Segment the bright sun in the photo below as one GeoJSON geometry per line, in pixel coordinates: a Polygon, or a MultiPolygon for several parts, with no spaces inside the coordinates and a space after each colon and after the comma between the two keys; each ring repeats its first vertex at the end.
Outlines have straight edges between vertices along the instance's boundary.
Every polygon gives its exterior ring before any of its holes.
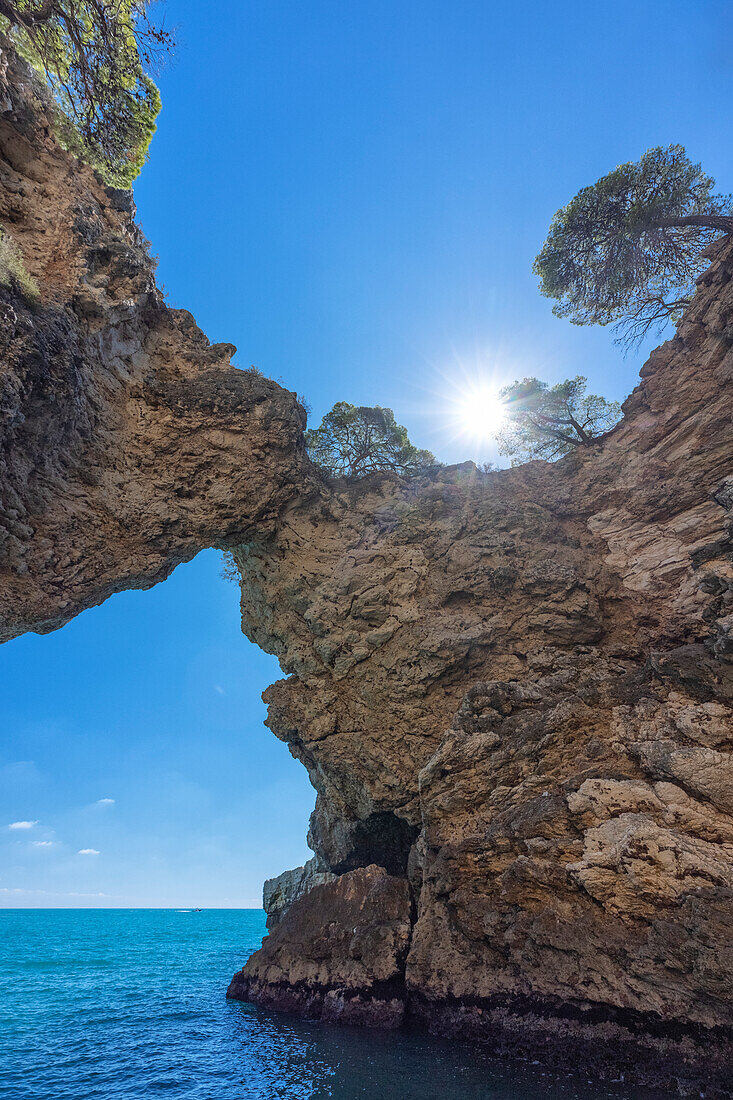
{"type": "Polygon", "coordinates": [[[464,433],[475,440],[484,441],[490,439],[501,427],[505,417],[505,408],[496,391],[485,384],[468,388],[462,393],[456,410],[464,433]]]}

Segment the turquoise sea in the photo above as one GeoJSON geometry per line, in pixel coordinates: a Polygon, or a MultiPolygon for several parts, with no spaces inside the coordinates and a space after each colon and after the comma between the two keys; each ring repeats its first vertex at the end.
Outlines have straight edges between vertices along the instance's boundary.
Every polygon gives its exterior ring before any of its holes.
{"type": "Polygon", "coordinates": [[[410,1033],[373,1033],[319,1026],[225,1000],[228,979],[260,943],[266,927],[261,910],[212,910],[199,913],[169,910],[0,910],[0,1096],[19,1100],[71,1100],[166,1097],[172,1100],[315,1100],[320,1098],[386,1100],[591,1100],[602,1097],[651,1098],[650,1092],[589,1085],[583,1078],[559,1078],[536,1067],[496,1061],[476,1049],[410,1033]]]}

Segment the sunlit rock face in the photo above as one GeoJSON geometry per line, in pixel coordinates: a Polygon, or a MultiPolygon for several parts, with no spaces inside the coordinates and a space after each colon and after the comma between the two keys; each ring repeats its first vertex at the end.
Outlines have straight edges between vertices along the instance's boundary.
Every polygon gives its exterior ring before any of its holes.
{"type": "MultiPolygon", "coordinates": [[[[725,1092],[730,1083],[733,968],[733,714],[731,521],[733,517],[733,246],[719,246],[676,338],[654,351],[616,429],[596,445],[551,466],[542,462],[484,475],[468,464],[407,481],[388,476],[333,487],[308,501],[288,503],[275,531],[259,534],[241,550],[243,627],[248,636],[278,656],[289,677],[268,689],[269,725],[306,767],[319,794],[308,837],[322,864],[346,879],[356,867],[376,864],[409,884],[414,920],[403,975],[406,1013],[445,1034],[480,1037],[502,1048],[579,1064],[604,1075],[630,1074],[666,1086],[725,1092]]],[[[285,940],[319,954],[318,986],[338,989],[349,942],[307,948],[312,919],[302,897],[247,966],[237,996],[307,1012],[309,975],[298,971],[298,996],[283,992],[296,976],[282,961],[285,940]]],[[[317,893],[321,924],[338,923],[337,888],[317,893]]]]}
{"type": "Polygon", "coordinates": [[[50,133],[48,118],[26,67],[11,57],[0,88],[0,222],[39,288],[38,302],[30,301],[12,285],[0,285],[0,641],[26,630],[48,631],[119,589],[150,586],[204,547],[245,539],[252,527],[266,531],[281,507],[307,484],[302,444],[303,413],[293,396],[269,380],[231,367],[232,344],[211,345],[186,311],[168,309],[154,283],[154,264],[135,221],[131,192],[115,192],[101,185],[92,171],[64,152],[50,133]]]}
{"type": "Polygon", "coordinates": [[[388,1027],[411,1017],[444,1034],[481,1038],[505,1050],[718,1095],[730,1092],[733,961],[732,671],[733,355],[733,245],[719,246],[676,338],[653,353],[616,429],[599,443],[559,462],[484,474],[469,463],[406,481],[389,475],[329,486],[315,475],[302,449],[303,415],[293,396],[265,379],[230,367],[231,345],[210,345],[187,312],[166,308],[127,193],[111,192],[55,143],[26,71],[11,58],[0,92],[0,219],[40,289],[35,303],[10,284],[0,289],[0,637],[53,629],[114,591],[151,585],[206,545],[238,545],[245,633],[280,660],[289,677],[268,689],[269,725],[306,767],[319,794],[309,836],[318,861],[270,890],[272,933],[231,985],[231,995],[332,1020],[388,1027]]]}

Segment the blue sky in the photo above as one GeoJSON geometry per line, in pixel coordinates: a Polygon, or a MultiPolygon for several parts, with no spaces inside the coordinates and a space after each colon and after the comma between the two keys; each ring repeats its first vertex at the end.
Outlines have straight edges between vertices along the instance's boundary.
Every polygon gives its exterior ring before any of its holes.
{"type": "MultiPolygon", "coordinates": [[[[729,56],[730,6],[721,0],[491,3],[388,0],[271,2],[168,0],[168,21],[179,26],[180,48],[159,79],[165,104],[149,162],[135,188],[140,220],[160,259],[159,276],[172,304],[189,308],[211,339],[234,342],[243,368],[252,363],[309,399],[315,424],[336,400],[392,406],[415,442],[447,461],[494,458],[491,449],[456,435],[445,410],[466,380],[486,378],[498,385],[530,372],[552,382],[582,372],[596,391],[620,400],[632,389],[646,352],[623,359],[609,330],[577,328],[554,318],[530,268],[555,210],[584,185],[653,145],[682,142],[727,191],[733,189],[733,148],[729,140],[733,67],[729,56]]],[[[313,794],[303,770],[264,726],[260,691],[279,674],[276,662],[249,644],[239,631],[238,591],[218,577],[218,554],[208,551],[150,592],[123,593],[47,637],[26,636],[0,648],[0,671],[6,718],[0,754],[0,905],[257,905],[263,878],[308,858],[304,840],[313,794]]]]}

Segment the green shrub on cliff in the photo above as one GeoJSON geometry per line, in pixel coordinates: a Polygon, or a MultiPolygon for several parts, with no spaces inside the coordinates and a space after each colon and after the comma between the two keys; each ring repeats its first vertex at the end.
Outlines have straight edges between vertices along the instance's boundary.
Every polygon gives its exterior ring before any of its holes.
{"type": "Polygon", "coordinates": [[[109,185],[128,188],[145,162],[161,104],[157,88],[146,71],[158,55],[172,49],[173,42],[170,33],[150,19],[149,0],[0,0],[0,29],[48,83],[58,109],[57,129],[62,142],[94,166],[109,185]]]}
{"type": "Polygon", "coordinates": [[[16,289],[29,302],[36,302],[39,297],[39,291],[36,282],[27,271],[19,248],[7,232],[0,227],[0,287],[16,289]]]}
{"type": "Polygon", "coordinates": [[[435,466],[437,461],[431,452],[417,448],[410,442],[406,429],[396,422],[392,409],[377,407],[357,407],[346,402],[338,402],[323,419],[319,428],[305,431],[306,445],[312,461],[332,477],[350,477],[359,478],[373,472],[390,470],[402,474],[410,475],[435,466]]]}
{"type": "Polygon", "coordinates": [[[241,574],[239,568],[231,551],[222,551],[220,575],[223,579],[240,585],[241,579],[241,574]]]}
{"type": "Polygon", "coordinates": [[[650,149],[636,162],[624,163],[592,185],[584,188],[555,215],[547,238],[533,268],[540,277],[542,293],[558,300],[552,312],[578,325],[615,323],[620,341],[633,346],[654,330],[660,330],[668,320],[678,321],[693,295],[696,277],[706,268],[702,250],[722,233],[733,232],[732,196],[713,194],[714,180],[689,160],[682,145],[650,149]]]}
{"type": "Polygon", "coordinates": [[[516,381],[502,390],[500,396],[505,409],[504,425],[496,436],[500,453],[512,457],[512,465],[538,458],[551,461],[590,443],[607,431],[619,420],[621,413],[619,404],[596,395],[586,394],[586,379],[580,375],[551,387],[534,377],[516,381]]]}

